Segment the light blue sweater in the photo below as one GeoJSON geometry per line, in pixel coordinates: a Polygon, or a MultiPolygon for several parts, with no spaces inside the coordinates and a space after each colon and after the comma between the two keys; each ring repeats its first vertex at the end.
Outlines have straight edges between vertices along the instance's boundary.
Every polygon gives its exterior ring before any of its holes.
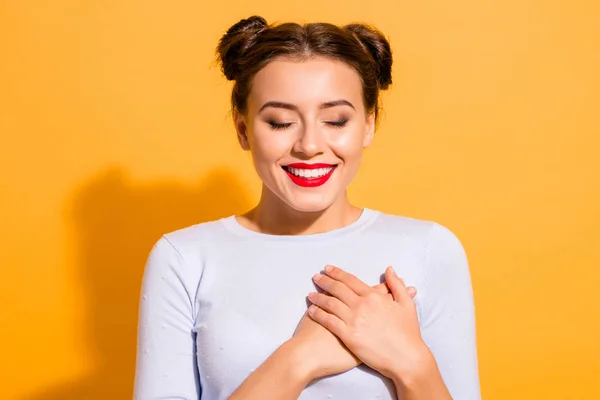
{"type": "MultiPolygon", "coordinates": [[[[434,355],[444,381],[454,400],[480,399],[473,292],[467,259],[461,243],[451,231],[436,223],[386,214],[366,208],[358,220],[348,226],[325,233],[309,235],[266,235],[242,227],[233,216],[193,226],[164,235],[154,246],[148,258],[144,275],[140,306],[135,396],[137,400],[195,399],[210,400],[227,399],[246,377],[283,343],[290,338],[307,308],[306,295],[316,289],[311,278],[328,264],[336,265],[353,274],[371,286],[379,283],[386,267],[391,264],[406,284],[417,288],[416,304],[422,337],[434,355]]],[[[332,399],[355,400],[377,399],[384,400],[396,398],[393,383],[362,364],[344,373],[315,380],[299,395],[302,400],[332,399]]]]}

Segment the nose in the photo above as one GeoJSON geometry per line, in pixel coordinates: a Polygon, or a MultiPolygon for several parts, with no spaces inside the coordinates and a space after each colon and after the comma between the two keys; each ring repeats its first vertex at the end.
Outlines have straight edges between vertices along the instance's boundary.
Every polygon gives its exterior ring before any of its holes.
{"type": "Polygon", "coordinates": [[[292,151],[298,155],[305,156],[302,158],[311,158],[319,154],[322,154],[326,143],[323,133],[317,126],[307,124],[299,131],[298,136],[294,144],[292,151]]]}

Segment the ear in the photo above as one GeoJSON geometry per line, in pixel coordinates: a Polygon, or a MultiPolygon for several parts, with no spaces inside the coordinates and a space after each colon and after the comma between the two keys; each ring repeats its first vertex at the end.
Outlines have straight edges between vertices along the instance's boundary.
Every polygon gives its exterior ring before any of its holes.
{"type": "Polygon", "coordinates": [[[233,114],[234,123],[237,135],[238,141],[243,150],[247,151],[250,150],[247,125],[242,114],[241,115],[238,111],[234,111],[233,114]]]}
{"type": "Polygon", "coordinates": [[[367,118],[366,122],[365,131],[365,135],[363,139],[363,147],[365,148],[369,147],[372,143],[374,138],[375,122],[375,113],[370,113],[367,118]]]}

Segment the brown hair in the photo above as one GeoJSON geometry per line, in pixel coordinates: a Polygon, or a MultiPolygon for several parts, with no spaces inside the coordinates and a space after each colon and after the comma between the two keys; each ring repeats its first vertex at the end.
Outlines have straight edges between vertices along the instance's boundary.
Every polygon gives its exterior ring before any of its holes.
{"type": "Polygon", "coordinates": [[[251,88],[252,79],[258,71],[277,57],[286,57],[304,59],[313,56],[321,56],[342,61],[354,69],[360,77],[362,82],[364,105],[368,112],[374,112],[377,118],[378,108],[379,90],[385,90],[392,82],[391,74],[392,56],[389,42],[378,30],[365,24],[351,24],[340,27],[327,23],[310,23],[302,25],[295,23],[285,23],[278,25],[268,25],[265,19],[259,16],[253,16],[242,20],[230,27],[220,40],[217,49],[218,60],[221,64],[221,69],[227,79],[235,82],[232,92],[231,100],[232,108],[243,114],[246,110],[247,98],[251,88]]]}

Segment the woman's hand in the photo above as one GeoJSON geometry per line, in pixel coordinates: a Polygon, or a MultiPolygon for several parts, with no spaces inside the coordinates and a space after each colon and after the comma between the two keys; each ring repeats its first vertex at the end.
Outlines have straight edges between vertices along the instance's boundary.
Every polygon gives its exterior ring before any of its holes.
{"type": "MultiPolygon", "coordinates": [[[[334,334],[311,318],[305,313],[289,342],[296,347],[296,351],[300,352],[298,359],[307,361],[306,367],[311,380],[321,377],[344,372],[361,364],[363,362],[351,352],[334,334]]],[[[365,284],[364,285],[371,290],[389,301],[394,300],[385,282],[371,287],[365,284]]],[[[412,287],[407,287],[407,295],[410,299],[416,295],[416,288],[412,287]]]]}
{"type": "Polygon", "coordinates": [[[326,266],[324,274],[314,275],[314,282],[328,294],[310,293],[309,300],[313,303],[307,313],[317,322],[338,337],[354,355],[367,365],[392,379],[416,365],[429,351],[421,337],[415,305],[407,288],[390,266],[386,270],[386,282],[393,298],[366,284],[353,275],[333,266],[326,266]]]}

